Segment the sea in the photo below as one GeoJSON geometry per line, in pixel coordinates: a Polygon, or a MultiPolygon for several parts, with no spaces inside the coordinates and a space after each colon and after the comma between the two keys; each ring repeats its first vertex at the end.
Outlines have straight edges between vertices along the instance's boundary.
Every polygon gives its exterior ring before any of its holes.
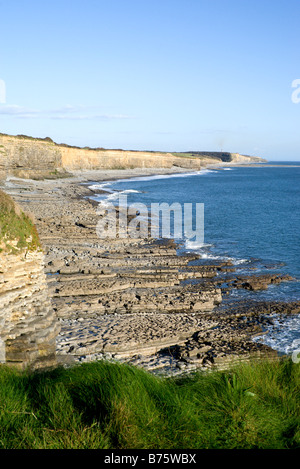
{"type": "MultiPolygon", "coordinates": [[[[217,261],[230,261],[241,275],[270,273],[289,274],[294,280],[269,286],[267,290],[251,292],[243,289],[232,290],[226,299],[227,302],[248,301],[300,301],[300,162],[270,162],[265,164],[207,169],[190,173],[180,173],[140,177],[110,181],[103,183],[90,182],[90,187],[102,192],[94,197],[100,204],[118,204],[121,195],[126,195],[127,205],[143,204],[150,209],[153,204],[192,204],[193,210],[191,217],[196,219],[196,204],[203,204],[203,238],[200,242],[184,236],[175,239],[178,243],[178,253],[187,252],[198,253],[200,263],[213,263],[217,261]]],[[[280,354],[293,354],[300,349],[300,315],[291,316],[283,320],[274,314],[273,323],[264,331],[268,333],[254,339],[271,347],[280,354]]],[[[194,228],[196,228],[196,220],[192,220],[194,228]]]]}

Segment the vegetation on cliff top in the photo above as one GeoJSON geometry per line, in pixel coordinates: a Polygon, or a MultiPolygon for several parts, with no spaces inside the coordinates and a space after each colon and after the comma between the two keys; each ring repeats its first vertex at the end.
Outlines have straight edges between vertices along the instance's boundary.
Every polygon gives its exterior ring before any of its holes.
{"type": "Polygon", "coordinates": [[[226,371],[199,372],[186,377],[172,378],[158,377],[143,370],[131,366],[103,361],[74,366],[67,369],[60,367],[51,371],[31,374],[10,369],[2,365],[0,369],[0,448],[7,449],[192,449],[263,449],[300,448],[299,394],[300,382],[300,366],[287,359],[269,362],[265,361],[240,364],[226,371]]]}
{"type": "Polygon", "coordinates": [[[11,197],[6,194],[2,191],[0,191],[0,251],[5,250],[14,253],[24,249],[31,250],[29,251],[35,250],[40,247],[40,243],[36,227],[30,218],[20,210],[11,197]]]}

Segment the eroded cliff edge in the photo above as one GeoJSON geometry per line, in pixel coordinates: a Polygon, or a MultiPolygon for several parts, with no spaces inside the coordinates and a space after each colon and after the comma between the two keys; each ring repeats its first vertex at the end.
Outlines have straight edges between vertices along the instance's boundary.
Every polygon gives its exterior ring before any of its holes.
{"type": "Polygon", "coordinates": [[[56,338],[59,331],[59,324],[50,301],[44,268],[44,254],[41,248],[35,226],[31,220],[15,203],[8,195],[0,191],[0,362],[18,367],[22,369],[27,368],[35,369],[53,366],[56,362],[56,338]]]}
{"type": "Polygon", "coordinates": [[[21,135],[15,136],[0,134],[0,179],[4,179],[8,176],[39,179],[45,177],[56,177],[70,171],[83,170],[146,168],[171,168],[175,166],[193,170],[198,170],[210,164],[234,163],[257,163],[266,161],[261,158],[242,155],[237,153],[213,152],[166,153],[160,152],[115,150],[99,148],[81,148],[53,142],[50,138],[40,139],[21,135]]]}

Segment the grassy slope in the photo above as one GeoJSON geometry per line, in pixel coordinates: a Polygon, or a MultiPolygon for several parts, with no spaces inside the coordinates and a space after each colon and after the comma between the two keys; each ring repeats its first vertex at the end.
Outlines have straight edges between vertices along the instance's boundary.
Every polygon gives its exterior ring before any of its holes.
{"type": "Polygon", "coordinates": [[[31,250],[37,249],[40,245],[38,234],[34,225],[28,216],[23,213],[15,204],[11,197],[6,194],[2,191],[0,191],[0,252],[4,249],[13,252],[25,248],[31,250]]]}
{"type": "Polygon", "coordinates": [[[198,373],[186,378],[160,378],[133,367],[105,362],[98,362],[76,366],[68,369],[59,368],[53,371],[31,374],[21,373],[2,366],[0,370],[0,448],[62,448],[137,449],[256,448],[300,448],[299,410],[300,367],[290,360],[274,362],[259,362],[240,365],[227,372],[198,373]]]}

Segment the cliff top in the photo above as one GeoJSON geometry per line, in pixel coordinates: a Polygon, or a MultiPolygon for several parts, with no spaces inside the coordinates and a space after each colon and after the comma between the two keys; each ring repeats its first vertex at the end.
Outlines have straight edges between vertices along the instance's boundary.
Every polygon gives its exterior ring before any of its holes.
{"type": "Polygon", "coordinates": [[[81,147],[64,143],[59,143],[55,142],[49,137],[42,138],[40,137],[34,137],[20,134],[15,136],[9,135],[4,133],[0,133],[0,136],[7,137],[15,138],[21,140],[29,140],[39,142],[43,142],[51,144],[54,146],[84,150],[99,151],[106,151],[131,152],[144,153],[163,154],[177,157],[194,158],[200,159],[207,158],[211,158],[212,160],[227,162],[233,161],[236,155],[252,160],[254,162],[263,162],[267,161],[259,157],[246,155],[240,155],[236,153],[220,151],[221,152],[213,151],[193,151],[175,152],[171,151],[167,152],[163,151],[147,150],[135,150],[113,149],[108,149],[101,147],[88,147],[90,146],[81,147]]]}

